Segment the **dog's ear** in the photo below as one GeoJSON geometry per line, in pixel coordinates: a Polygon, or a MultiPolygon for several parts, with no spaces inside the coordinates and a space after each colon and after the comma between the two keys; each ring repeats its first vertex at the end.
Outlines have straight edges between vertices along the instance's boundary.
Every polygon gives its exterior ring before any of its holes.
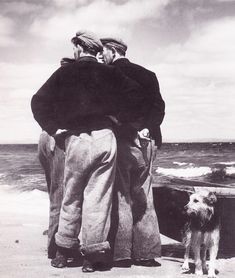
{"type": "Polygon", "coordinates": [[[205,197],[205,201],[208,205],[212,205],[216,203],[217,202],[217,198],[214,192],[209,192],[207,197],[205,197]]]}

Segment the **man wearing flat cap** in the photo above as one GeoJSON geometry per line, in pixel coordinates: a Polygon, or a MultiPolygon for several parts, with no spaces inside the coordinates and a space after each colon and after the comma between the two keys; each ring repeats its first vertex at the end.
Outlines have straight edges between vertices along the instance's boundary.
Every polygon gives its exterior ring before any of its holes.
{"type": "Polygon", "coordinates": [[[127,76],[133,80],[137,81],[142,87],[143,97],[142,109],[143,117],[138,119],[133,124],[123,124],[117,133],[118,150],[117,163],[117,174],[115,187],[117,191],[118,206],[117,215],[118,223],[116,231],[114,231],[114,261],[117,266],[131,266],[131,260],[137,265],[150,266],[157,266],[161,265],[155,259],[161,256],[161,246],[159,229],[157,216],[154,208],[152,187],[151,186],[151,172],[155,148],[161,146],[162,140],[160,126],[164,117],[165,104],[160,93],[158,81],[155,74],[141,66],[130,62],[125,56],[127,50],[127,46],[121,39],[111,38],[103,38],[101,41],[104,47],[100,57],[106,64],[110,64],[118,68],[127,76]]]}
{"type": "Polygon", "coordinates": [[[116,167],[116,140],[113,130],[113,121],[109,119],[114,117],[121,123],[128,123],[138,116],[138,108],[142,102],[141,87],[135,82],[123,75],[117,68],[108,66],[97,62],[96,57],[97,53],[103,49],[100,41],[93,33],[82,31],[77,33],[72,39],[74,51],[75,62],[69,64],[56,70],[52,75],[33,97],[31,102],[31,106],[34,117],[44,131],[55,138],[55,140],[61,147],[64,142],[65,154],[64,179],[64,194],[60,214],[58,231],[55,236],[57,248],[56,256],[52,261],[52,266],[61,268],[67,266],[67,254],[72,250],[81,249],[84,256],[83,272],[93,272],[97,264],[102,260],[102,256],[110,247],[107,238],[110,226],[110,219],[113,187],[116,167]],[[82,228],[82,243],[77,239],[82,228]]]}

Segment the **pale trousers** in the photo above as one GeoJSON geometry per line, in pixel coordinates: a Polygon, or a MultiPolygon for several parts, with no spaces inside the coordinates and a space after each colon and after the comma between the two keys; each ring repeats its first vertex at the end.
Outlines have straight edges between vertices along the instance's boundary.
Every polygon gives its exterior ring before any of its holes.
{"type": "Polygon", "coordinates": [[[64,163],[64,151],[55,145],[55,141],[53,137],[48,134],[47,132],[43,131],[40,136],[39,141],[38,148],[38,152],[39,160],[45,172],[46,179],[49,197],[50,202],[49,213],[48,241],[48,258],[55,258],[57,248],[55,242],[55,235],[58,229],[59,218],[61,206],[63,195],[63,191],[64,163]]]}
{"type": "Polygon", "coordinates": [[[113,205],[113,215],[112,230],[114,243],[113,248],[113,257],[115,261],[127,259],[153,259],[161,256],[161,245],[158,221],[154,206],[151,180],[151,176],[154,148],[154,143],[152,140],[147,144],[138,146],[133,142],[126,140],[118,140],[117,175],[116,173],[115,191],[113,205]]]}
{"type": "Polygon", "coordinates": [[[61,207],[58,231],[56,235],[56,244],[61,247],[67,248],[76,249],[82,244],[88,248],[106,241],[110,227],[110,220],[112,205],[112,196],[115,177],[116,165],[116,151],[117,153],[116,139],[112,130],[108,128],[106,129],[96,130],[89,133],[81,133],[77,135],[72,135],[66,138],[65,143],[65,159],[64,182],[64,196],[61,207]],[[79,242],[78,237],[81,231],[81,242],[79,242]]]}

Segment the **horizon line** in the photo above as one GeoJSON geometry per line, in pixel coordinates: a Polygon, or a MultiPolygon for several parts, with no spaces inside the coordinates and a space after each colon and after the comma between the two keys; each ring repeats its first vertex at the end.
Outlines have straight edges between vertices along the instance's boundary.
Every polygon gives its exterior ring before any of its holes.
{"type": "MultiPolygon", "coordinates": [[[[231,139],[233,140],[207,140],[209,141],[203,140],[196,140],[176,141],[170,141],[172,140],[167,141],[163,141],[162,144],[176,144],[193,143],[235,143],[235,139],[231,139]]],[[[13,143],[5,142],[0,142],[0,145],[38,145],[38,142],[30,143],[17,142],[13,143]]]]}

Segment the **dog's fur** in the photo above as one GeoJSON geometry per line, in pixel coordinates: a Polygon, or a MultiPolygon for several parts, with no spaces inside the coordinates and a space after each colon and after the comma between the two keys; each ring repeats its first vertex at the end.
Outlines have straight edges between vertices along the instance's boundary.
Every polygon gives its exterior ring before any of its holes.
{"type": "Polygon", "coordinates": [[[189,254],[191,246],[194,255],[195,269],[195,274],[200,275],[207,272],[206,262],[207,250],[209,251],[210,261],[209,259],[208,277],[212,278],[216,277],[215,268],[215,264],[218,251],[220,234],[220,224],[217,199],[216,195],[212,192],[203,189],[191,195],[188,204],[185,206],[186,212],[189,218],[189,222],[186,224],[184,240],[183,241],[185,245],[186,249],[184,258],[184,262],[182,266],[182,272],[189,272],[189,254]]]}

